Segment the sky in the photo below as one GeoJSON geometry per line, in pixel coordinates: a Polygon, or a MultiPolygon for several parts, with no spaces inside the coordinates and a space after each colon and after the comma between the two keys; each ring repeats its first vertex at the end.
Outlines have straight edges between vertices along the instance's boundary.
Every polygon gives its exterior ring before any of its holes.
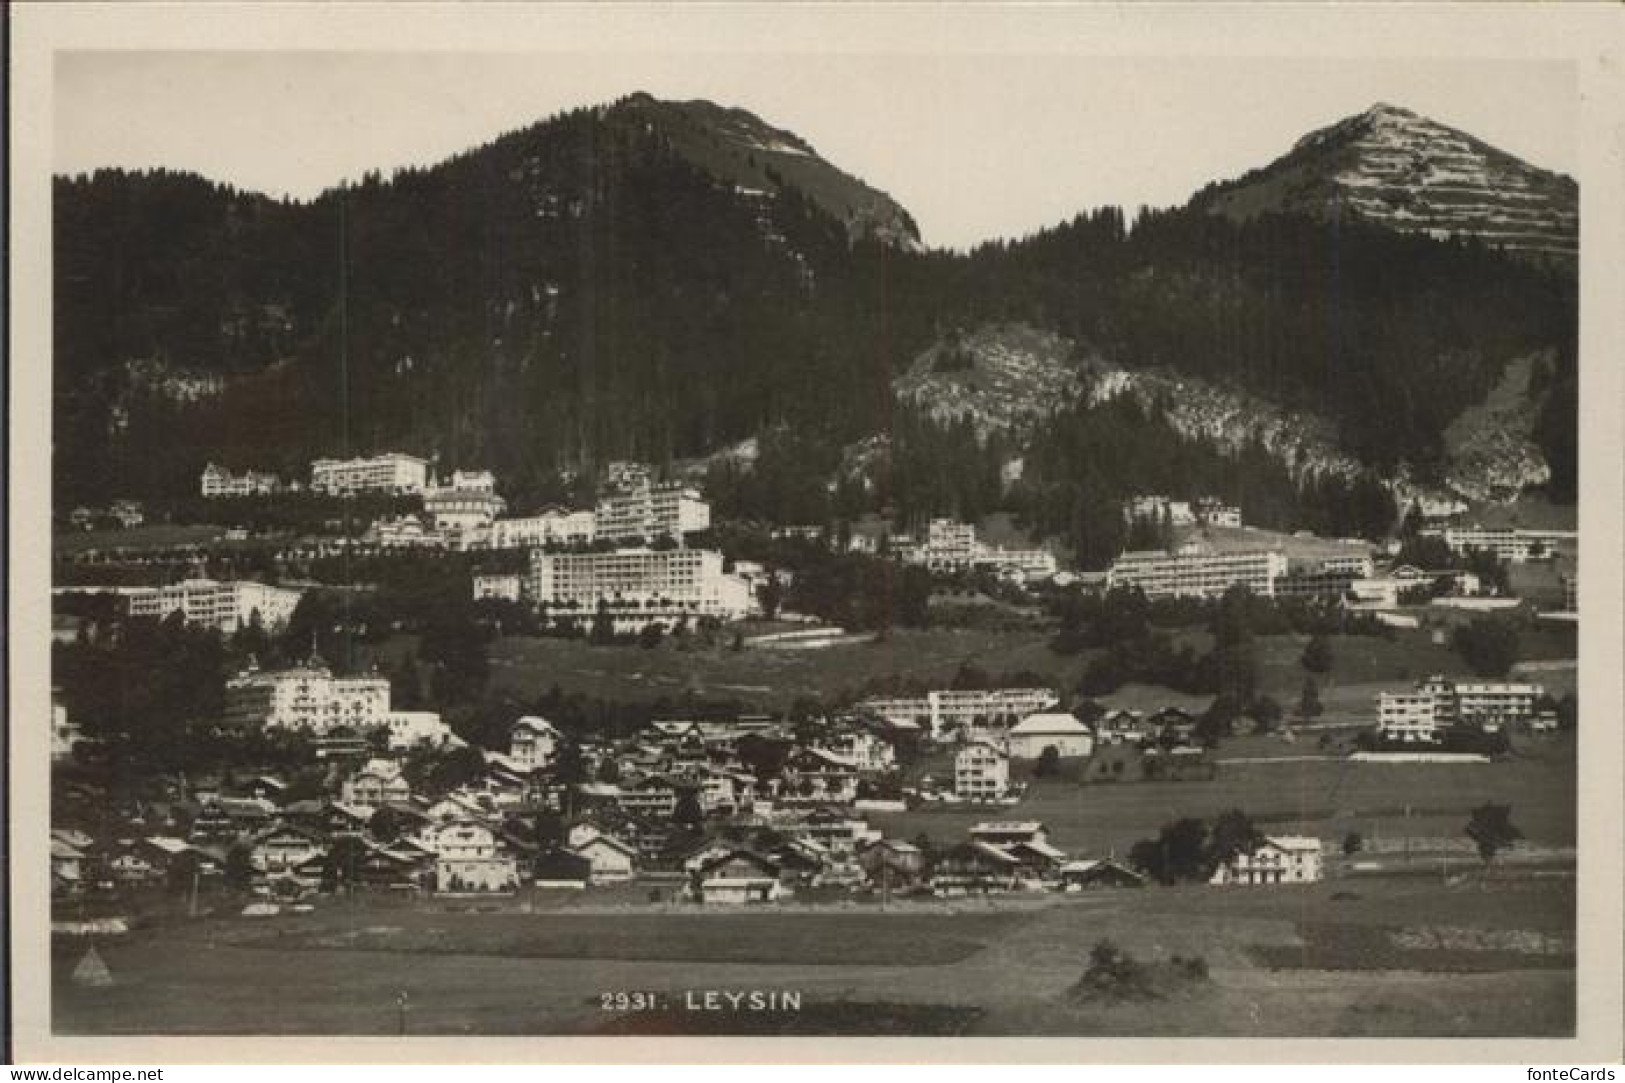
{"type": "Polygon", "coordinates": [[[58,174],[108,167],[185,169],[240,187],[302,200],[364,172],[432,163],[565,109],[607,102],[639,89],[663,98],[703,98],[748,110],[807,139],[828,161],[889,194],[913,214],[928,245],[961,248],[989,239],[1019,237],[1097,206],[1167,206],[1184,202],[1200,186],[1269,163],[1307,132],[1382,102],[1407,107],[1543,167],[1574,175],[1577,97],[1574,69],[1565,63],[1528,61],[1161,58],[925,54],[477,53],[100,51],[56,55],[53,165],[58,174]]]}

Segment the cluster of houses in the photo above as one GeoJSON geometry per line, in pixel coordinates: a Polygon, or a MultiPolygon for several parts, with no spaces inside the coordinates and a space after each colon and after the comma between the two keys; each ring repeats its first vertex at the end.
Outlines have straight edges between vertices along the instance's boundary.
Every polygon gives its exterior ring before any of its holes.
{"type": "MultiPolygon", "coordinates": [[[[122,891],[190,880],[193,891],[223,879],[283,899],[336,890],[477,895],[508,894],[525,885],[568,890],[644,879],[671,898],[732,903],[776,901],[807,887],[951,894],[1140,885],[1140,874],[1109,857],[1077,861],[1052,845],[1042,823],[992,821],[974,826],[965,840],[938,851],[922,841],[888,837],[869,823],[870,815],[902,811],[897,748],[913,737],[880,718],[859,713],[805,730],[771,718],[739,717],[715,721],[657,721],[625,740],[572,744],[546,719],[527,715],[511,724],[507,749],[480,753],[482,769],[447,787],[409,753],[360,748],[330,754],[318,792],[307,782],[297,795],[278,777],[182,780],[172,787],[175,799],[121,811],[113,838],[96,841],[76,829],[53,835],[52,871],[59,895],[77,897],[92,883],[122,891]],[[563,773],[567,747],[573,775],[563,773]]],[[[1058,727],[1055,741],[1086,735],[1087,742],[1162,740],[1166,726],[1120,712],[1092,728],[1058,712],[1038,711],[1013,728],[1009,740],[1024,755],[1033,751],[1019,730],[1029,723],[1058,727]]],[[[1009,748],[971,739],[956,751],[954,787],[967,801],[996,802],[1008,789],[1009,748]]]]}

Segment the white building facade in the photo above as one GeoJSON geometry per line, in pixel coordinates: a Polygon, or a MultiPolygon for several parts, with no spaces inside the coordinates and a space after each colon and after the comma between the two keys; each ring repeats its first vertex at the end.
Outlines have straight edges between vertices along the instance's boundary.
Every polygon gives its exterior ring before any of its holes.
{"type": "Polygon", "coordinates": [[[245,580],[224,582],[207,579],[188,579],[179,583],[153,588],[135,588],[125,593],[131,617],[164,618],[177,611],[183,613],[187,622],[219,630],[226,635],[250,625],[256,612],[262,625],[268,632],[285,627],[298,604],[303,592],[245,580]]]}
{"type": "Polygon", "coordinates": [[[723,573],[723,556],[710,550],[631,548],[602,553],[549,553],[533,550],[529,578],[531,599],[547,607],[553,617],[573,616],[590,624],[602,605],[618,631],[634,631],[656,621],[669,625],[680,618],[713,617],[724,620],[741,619],[753,606],[748,585],[741,578],[723,573]]]}
{"type": "Polygon", "coordinates": [[[350,495],[362,492],[405,494],[420,494],[426,489],[428,477],[428,463],[420,458],[397,451],[370,457],[341,460],[325,458],[312,462],[311,490],[315,492],[333,495],[350,495]]]}
{"type": "Polygon", "coordinates": [[[1142,590],[1148,598],[1171,597],[1211,597],[1220,595],[1235,585],[1243,585],[1259,596],[1274,596],[1277,579],[1288,573],[1288,558],[1280,551],[1219,552],[1194,543],[1183,547],[1171,554],[1160,550],[1128,551],[1119,556],[1107,572],[1107,587],[1134,586],[1142,590]]]}

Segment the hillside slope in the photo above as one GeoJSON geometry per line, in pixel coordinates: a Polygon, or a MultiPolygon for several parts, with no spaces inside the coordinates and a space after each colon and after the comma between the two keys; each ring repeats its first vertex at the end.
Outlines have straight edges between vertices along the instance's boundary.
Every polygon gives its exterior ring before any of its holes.
{"type": "Polygon", "coordinates": [[[1492,246],[1573,266],[1578,246],[1578,187],[1571,178],[1535,167],[1469,135],[1402,108],[1379,103],[1370,109],[1304,136],[1285,156],[1238,179],[1204,188],[1191,202],[1197,208],[1243,220],[1271,212],[1301,213],[1323,218],[1342,212],[1403,232],[1420,233],[1437,238],[1470,237],[1492,246]]]}

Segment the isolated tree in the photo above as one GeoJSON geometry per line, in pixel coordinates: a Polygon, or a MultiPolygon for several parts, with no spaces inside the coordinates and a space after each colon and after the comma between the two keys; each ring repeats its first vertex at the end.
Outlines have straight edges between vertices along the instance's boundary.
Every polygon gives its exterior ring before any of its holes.
{"type": "Polygon", "coordinates": [[[1035,766],[1033,774],[1037,777],[1048,777],[1053,775],[1058,771],[1060,755],[1058,748],[1054,745],[1046,745],[1042,750],[1035,766]]]}
{"type": "Polygon", "coordinates": [[[776,572],[769,575],[768,579],[758,588],[758,597],[763,614],[768,619],[773,619],[777,616],[785,596],[785,587],[776,572]]]}
{"type": "Polygon", "coordinates": [[[1254,852],[1264,841],[1264,836],[1249,817],[1239,809],[1232,809],[1223,813],[1215,819],[1207,843],[1205,868],[1208,873],[1240,854],[1254,852]]]}
{"type": "Polygon", "coordinates": [[[1315,635],[1310,638],[1301,655],[1300,660],[1302,667],[1312,673],[1325,674],[1331,670],[1334,660],[1329,641],[1322,635],[1315,635]]]}
{"type": "Polygon", "coordinates": [[[612,756],[605,756],[598,765],[596,773],[596,780],[601,783],[612,785],[616,784],[620,781],[621,775],[618,761],[612,756]]]}
{"type": "Polygon", "coordinates": [[[403,827],[401,815],[393,809],[386,807],[379,807],[368,820],[368,832],[377,843],[387,845],[397,841],[401,835],[403,827]]]}
{"type": "Polygon", "coordinates": [[[1259,731],[1267,733],[1277,728],[1283,716],[1282,706],[1272,697],[1263,694],[1249,706],[1247,713],[1255,722],[1259,731]]]}
{"type": "Polygon", "coordinates": [[[664,625],[658,621],[651,621],[640,630],[638,638],[639,645],[646,649],[653,649],[659,645],[664,635],[664,625]]]}
{"type": "Polygon", "coordinates": [[[679,795],[671,817],[674,822],[691,830],[697,830],[703,821],[703,812],[697,794],[692,790],[684,790],[679,795]]]}
{"type": "Polygon", "coordinates": [[[1473,809],[1464,831],[1475,843],[1481,858],[1487,867],[1499,853],[1514,846],[1517,841],[1523,838],[1523,833],[1510,821],[1511,805],[1487,803],[1473,809]]]}
{"type": "Polygon", "coordinates": [[[1516,627],[1509,621],[1493,617],[1479,617],[1456,630],[1453,639],[1453,647],[1480,677],[1503,678],[1519,659],[1519,637],[1516,627]]]}
{"type": "Polygon", "coordinates": [[[1139,840],[1130,850],[1129,861],[1133,866],[1165,884],[1170,884],[1183,880],[1206,880],[1207,827],[1201,819],[1183,818],[1163,827],[1156,838],[1139,840]]]}
{"type": "Polygon", "coordinates": [[[1362,851],[1364,844],[1363,836],[1357,831],[1350,831],[1345,836],[1342,843],[1342,851],[1346,857],[1362,851]]]}
{"type": "Polygon", "coordinates": [[[232,888],[239,891],[246,891],[251,885],[255,873],[251,848],[240,841],[228,850],[225,857],[224,872],[226,883],[232,888]]]}

